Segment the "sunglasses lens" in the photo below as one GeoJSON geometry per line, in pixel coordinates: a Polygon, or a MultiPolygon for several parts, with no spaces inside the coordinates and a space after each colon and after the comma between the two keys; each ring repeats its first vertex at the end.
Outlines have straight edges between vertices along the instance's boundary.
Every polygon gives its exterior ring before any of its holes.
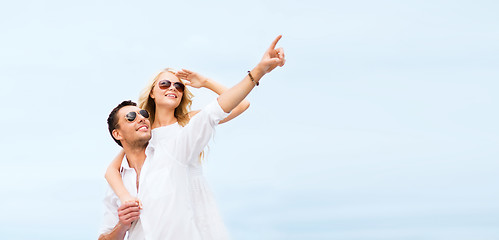
{"type": "Polygon", "coordinates": [[[185,86],[183,83],[179,82],[175,82],[174,85],[175,88],[180,92],[184,92],[185,86]]]}
{"type": "Polygon", "coordinates": [[[168,80],[160,80],[158,84],[159,88],[163,90],[169,88],[171,86],[171,82],[168,80]]]}
{"type": "Polygon", "coordinates": [[[141,110],[139,111],[140,115],[141,115],[145,118],[149,118],[149,115],[148,111],[144,110],[141,110]]]}
{"type": "Polygon", "coordinates": [[[129,113],[125,115],[125,117],[129,122],[133,122],[135,120],[136,116],[136,112],[129,112],[129,113]]]}

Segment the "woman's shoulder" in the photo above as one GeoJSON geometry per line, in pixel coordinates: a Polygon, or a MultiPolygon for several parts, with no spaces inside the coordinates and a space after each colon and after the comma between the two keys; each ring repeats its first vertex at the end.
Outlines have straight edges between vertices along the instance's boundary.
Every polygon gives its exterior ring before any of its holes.
{"type": "Polygon", "coordinates": [[[191,118],[193,117],[200,112],[202,110],[194,110],[192,112],[191,110],[188,114],[190,119],[191,118]]]}

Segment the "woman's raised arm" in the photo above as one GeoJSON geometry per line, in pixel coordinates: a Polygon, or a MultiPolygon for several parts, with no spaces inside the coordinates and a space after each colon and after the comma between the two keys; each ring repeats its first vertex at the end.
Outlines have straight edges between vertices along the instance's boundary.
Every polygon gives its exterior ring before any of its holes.
{"type": "MultiPolygon", "coordinates": [[[[228,88],[217,82],[200,74],[186,69],[181,69],[183,70],[177,72],[176,76],[181,79],[186,80],[183,84],[196,88],[201,88],[203,87],[209,89],[219,95],[226,91],[228,88]]],[[[245,99],[237,105],[232,111],[231,114],[224,119],[219,122],[221,124],[229,121],[235,118],[245,111],[245,110],[249,108],[250,104],[248,100],[245,99]]],[[[193,111],[189,113],[191,118],[200,111],[193,111]]]]}
{"type": "Polygon", "coordinates": [[[218,97],[218,102],[222,109],[227,113],[233,110],[249,93],[256,85],[264,75],[270,72],[278,66],[282,67],[285,63],[284,50],[281,48],[276,49],[277,42],[279,41],[282,36],[280,34],[272,43],[265,53],[261,60],[254,69],[250,71],[243,80],[234,86],[223,93],[218,97]]]}

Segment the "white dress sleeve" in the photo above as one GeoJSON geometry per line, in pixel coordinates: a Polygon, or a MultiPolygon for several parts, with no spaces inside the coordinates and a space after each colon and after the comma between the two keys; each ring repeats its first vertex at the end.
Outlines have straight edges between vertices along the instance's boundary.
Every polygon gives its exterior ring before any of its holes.
{"type": "Polygon", "coordinates": [[[206,146],[213,135],[215,126],[222,120],[227,117],[230,113],[225,113],[216,100],[209,104],[193,117],[192,117],[190,121],[182,130],[176,140],[176,149],[175,154],[177,159],[187,164],[194,160],[192,159],[197,159],[197,157],[206,146]]]}

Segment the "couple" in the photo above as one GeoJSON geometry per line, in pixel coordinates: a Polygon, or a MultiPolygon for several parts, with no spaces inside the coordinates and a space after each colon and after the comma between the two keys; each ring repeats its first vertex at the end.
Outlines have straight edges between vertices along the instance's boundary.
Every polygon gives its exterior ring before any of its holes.
{"type": "Polygon", "coordinates": [[[228,239],[228,235],[211,195],[202,176],[201,159],[203,151],[213,134],[215,126],[222,122],[230,120],[244,111],[249,105],[245,98],[253,88],[259,84],[259,80],[278,66],[283,66],[285,61],[283,48],[276,49],[276,45],[282,36],[278,35],[255,68],[248,72],[245,78],[233,87],[227,90],[218,83],[206,79],[191,71],[183,70],[177,73],[169,69],[164,70],[154,78],[139,98],[139,106],[132,101],[124,101],[111,111],[108,120],[109,132],[113,138],[123,149],[125,156],[119,154],[106,171],[106,177],[113,191],[109,190],[105,198],[105,213],[99,239],[123,239],[127,234],[129,239],[228,239]],[[179,79],[189,80],[185,84],[194,87],[206,87],[221,95],[200,111],[189,112],[192,95],[179,79]]]}

